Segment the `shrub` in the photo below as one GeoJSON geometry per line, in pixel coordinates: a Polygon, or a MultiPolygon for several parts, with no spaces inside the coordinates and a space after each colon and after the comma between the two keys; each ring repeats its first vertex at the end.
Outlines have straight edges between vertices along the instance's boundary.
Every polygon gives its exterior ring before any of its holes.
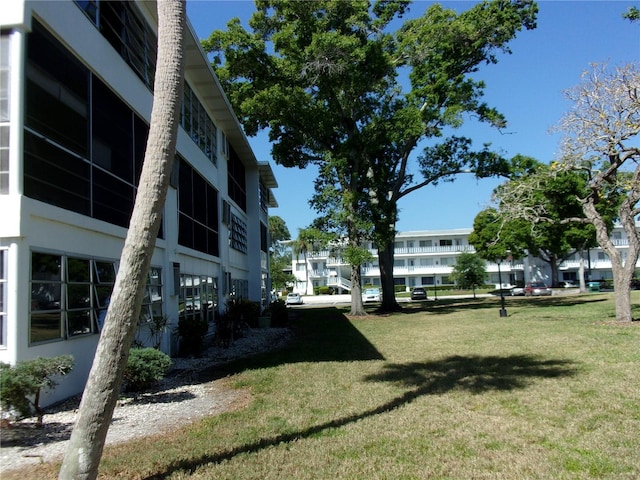
{"type": "Polygon", "coordinates": [[[216,322],[216,342],[223,346],[224,348],[228,348],[235,339],[240,338],[244,335],[244,331],[249,327],[258,328],[258,318],[260,314],[260,307],[259,303],[246,300],[232,300],[228,302],[226,312],[219,316],[216,322]]]}
{"type": "Polygon", "coordinates": [[[35,359],[21,362],[14,366],[0,362],[0,379],[1,403],[4,410],[17,412],[18,418],[30,417],[35,414],[37,418],[37,425],[41,426],[44,413],[39,404],[40,394],[43,389],[52,388],[57,384],[53,378],[60,376],[64,376],[72,370],[74,361],[72,355],[62,355],[51,358],[43,358],[39,357],[35,359]]]}
{"type": "Polygon", "coordinates": [[[231,318],[235,325],[236,325],[243,329],[247,326],[255,329],[258,325],[258,319],[260,312],[260,307],[259,303],[241,299],[242,300],[232,300],[228,302],[227,313],[231,318]]]}
{"type": "Polygon", "coordinates": [[[285,301],[278,299],[270,304],[269,309],[271,316],[271,327],[285,327],[288,323],[288,312],[285,301]]]}
{"type": "Polygon", "coordinates": [[[153,348],[135,348],[130,351],[127,365],[124,373],[125,391],[138,391],[146,389],[163,378],[171,365],[171,360],[169,356],[162,352],[153,348]]]}
{"type": "Polygon", "coordinates": [[[176,332],[180,339],[180,345],[179,354],[184,357],[188,357],[193,356],[197,357],[201,355],[204,343],[204,338],[208,330],[208,322],[199,314],[194,316],[180,316],[176,332]]]}
{"type": "Polygon", "coordinates": [[[318,294],[321,295],[332,295],[333,293],[333,288],[329,286],[322,286],[318,287],[318,294]]]}

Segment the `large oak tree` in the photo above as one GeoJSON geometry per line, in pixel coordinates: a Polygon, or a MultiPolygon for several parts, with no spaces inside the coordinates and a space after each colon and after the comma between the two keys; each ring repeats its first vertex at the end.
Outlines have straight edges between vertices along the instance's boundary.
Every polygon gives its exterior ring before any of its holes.
{"type": "Polygon", "coordinates": [[[214,31],[202,46],[212,55],[214,68],[249,136],[268,128],[274,161],[285,166],[302,168],[315,163],[320,173],[313,202],[341,228],[349,243],[346,249],[351,260],[352,314],[364,314],[360,289],[361,244],[372,237],[378,245],[385,309],[396,308],[392,277],[393,251],[398,200],[425,185],[452,178],[455,174],[469,170],[483,176],[494,171],[501,160],[484,148],[474,153],[467,138],[447,138],[435,151],[425,150],[417,161],[418,179],[410,173],[410,159],[422,140],[441,137],[447,127],[459,127],[468,114],[499,127],[506,125],[504,117],[481,101],[484,83],[470,76],[483,64],[497,62],[496,52],[508,51],[507,44],[521,28],[534,28],[537,8],[531,0],[500,0],[480,2],[460,15],[435,3],[422,17],[406,21],[397,31],[391,31],[391,22],[404,16],[410,2],[385,0],[367,1],[320,0],[309,2],[259,0],[249,24],[253,32],[246,31],[237,18],[228,23],[226,31],[214,31]]]}

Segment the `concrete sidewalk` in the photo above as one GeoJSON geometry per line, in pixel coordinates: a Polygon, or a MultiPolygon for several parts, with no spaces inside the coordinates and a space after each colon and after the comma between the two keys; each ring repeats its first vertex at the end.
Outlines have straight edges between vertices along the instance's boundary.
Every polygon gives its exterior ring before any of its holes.
{"type": "MultiPolygon", "coordinates": [[[[310,305],[329,305],[350,304],[351,300],[351,294],[340,294],[336,295],[320,295],[302,296],[303,304],[299,306],[310,305]]],[[[438,296],[438,299],[457,298],[473,298],[472,293],[467,295],[454,295],[438,296]]],[[[396,301],[399,303],[411,302],[411,299],[407,297],[396,297],[396,301]]],[[[490,294],[477,294],[476,298],[497,296],[490,294]]],[[[434,301],[435,299],[433,295],[429,295],[426,301],[434,301]]],[[[300,305],[289,305],[289,307],[297,307],[300,305]]]]}

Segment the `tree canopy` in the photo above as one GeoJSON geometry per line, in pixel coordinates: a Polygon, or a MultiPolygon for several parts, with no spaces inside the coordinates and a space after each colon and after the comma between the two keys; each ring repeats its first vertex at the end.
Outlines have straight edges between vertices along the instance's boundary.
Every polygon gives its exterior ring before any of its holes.
{"type": "MultiPolygon", "coordinates": [[[[410,159],[422,140],[440,138],[448,127],[459,127],[468,115],[500,128],[506,125],[503,115],[482,102],[483,82],[470,76],[483,64],[497,62],[497,51],[509,52],[507,44],[519,30],[534,28],[538,8],[532,0],[484,1],[459,14],[434,3],[423,16],[405,21],[396,31],[391,31],[391,22],[404,17],[410,2],[378,0],[374,2],[327,0],[296,2],[281,0],[259,0],[249,24],[253,32],[245,31],[237,18],[228,23],[226,31],[214,31],[202,46],[213,57],[213,66],[249,136],[268,128],[274,161],[285,166],[303,168],[313,162],[319,169],[314,205],[346,234],[354,260],[363,240],[373,237],[384,257],[379,257],[385,302],[395,302],[391,272],[398,200],[421,186],[443,180],[465,170],[485,175],[500,168],[500,159],[485,146],[475,152],[468,139],[452,137],[441,142],[444,146],[424,151],[417,161],[419,177],[410,172],[410,159]]],[[[352,265],[352,314],[364,314],[360,293],[360,265],[352,265]]]]}
{"type": "Polygon", "coordinates": [[[468,252],[461,252],[456,259],[456,263],[453,268],[451,277],[459,287],[466,289],[473,289],[475,298],[475,288],[484,284],[486,277],[486,264],[482,258],[476,254],[468,252]]]}

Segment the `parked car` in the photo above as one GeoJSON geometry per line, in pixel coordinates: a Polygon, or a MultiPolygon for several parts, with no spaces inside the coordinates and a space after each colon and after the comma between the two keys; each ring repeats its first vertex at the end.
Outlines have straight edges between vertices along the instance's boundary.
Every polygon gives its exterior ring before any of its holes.
{"type": "Polygon", "coordinates": [[[411,292],[411,300],[425,300],[427,299],[427,295],[426,290],[422,287],[414,287],[412,291],[411,292]]]}
{"type": "Polygon", "coordinates": [[[380,289],[376,288],[367,288],[363,291],[362,295],[362,299],[363,303],[372,302],[380,302],[381,300],[381,294],[380,289]]]}
{"type": "Polygon", "coordinates": [[[545,284],[541,282],[532,282],[526,284],[525,289],[525,296],[544,296],[552,294],[552,290],[545,284]]]}
{"type": "Polygon", "coordinates": [[[510,291],[511,296],[524,296],[525,294],[525,288],[523,287],[514,286],[510,291]]]}
{"type": "Polygon", "coordinates": [[[289,305],[298,305],[303,304],[302,296],[298,293],[289,293],[287,296],[286,300],[286,304],[289,305]]]}
{"type": "Polygon", "coordinates": [[[573,281],[569,280],[570,281],[566,281],[560,282],[561,286],[562,286],[565,288],[576,288],[580,287],[575,283],[577,282],[573,281]]]}

